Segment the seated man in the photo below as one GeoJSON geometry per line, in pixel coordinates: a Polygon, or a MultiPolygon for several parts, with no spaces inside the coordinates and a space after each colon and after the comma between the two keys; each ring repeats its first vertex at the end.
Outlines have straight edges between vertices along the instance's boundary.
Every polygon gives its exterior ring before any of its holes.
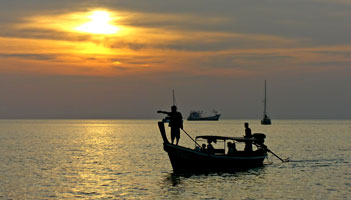
{"type": "Polygon", "coordinates": [[[228,155],[232,155],[236,153],[234,152],[238,152],[237,151],[235,143],[229,142],[227,143],[228,149],[228,155]]]}
{"type": "Polygon", "coordinates": [[[206,152],[207,151],[206,148],[206,144],[202,144],[201,151],[202,152],[206,152]]]}
{"type": "Polygon", "coordinates": [[[198,151],[202,150],[201,149],[199,146],[195,146],[195,150],[198,151]]]}
{"type": "Polygon", "coordinates": [[[208,153],[213,154],[214,154],[215,150],[211,143],[211,142],[207,145],[207,149],[208,153]]]}

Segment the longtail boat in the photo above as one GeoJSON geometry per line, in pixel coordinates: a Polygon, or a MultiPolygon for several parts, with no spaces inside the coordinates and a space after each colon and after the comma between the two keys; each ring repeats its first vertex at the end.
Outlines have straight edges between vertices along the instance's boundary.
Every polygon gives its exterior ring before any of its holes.
{"type": "MultiPolygon", "coordinates": [[[[248,138],[244,137],[231,137],[207,135],[201,136],[197,136],[195,140],[192,139],[196,145],[194,149],[182,146],[171,144],[167,139],[165,127],[163,122],[158,122],[158,126],[163,140],[163,149],[167,152],[174,172],[177,173],[186,173],[223,172],[239,171],[257,167],[263,166],[263,162],[266,157],[269,150],[264,144],[265,134],[261,133],[254,133],[252,137],[248,138]],[[257,148],[251,151],[243,151],[235,150],[231,152],[226,152],[229,150],[226,146],[227,142],[231,142],[231,144],[240,143],[245,143],[245,145],[255,145],[257,148]],[[213,142],[223,142],[223,148],[209,149],[204,148],[204,145],[201,146],[198,142],[200,140],[205,140],[210,144],[213,142]]],[[[185,133],[190,137],[187,133],[185,133]]]]}

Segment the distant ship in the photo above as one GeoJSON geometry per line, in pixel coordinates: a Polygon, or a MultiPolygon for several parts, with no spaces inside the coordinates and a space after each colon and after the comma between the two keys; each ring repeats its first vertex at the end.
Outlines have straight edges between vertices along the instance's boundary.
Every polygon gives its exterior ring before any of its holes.
{"type": "Polygon", "coordinates": [[[222,114],[220,114],[215,110],[212,111],[213,115],[206,116],[203,111],[191,111],[189,117],[186,119],[189,121],[218,121],[221,115],[222,114]]]}
{"type": "Polygon", "coordinates": [[[264,125],[271,125],[271,119],[268,117],[266,109],[266,79],[265,82],[265,90],[263,91],[265,91],[264,95],[265,93],[264,98],[264,109],[263,116],[264,114],[262,121],[261,119],[261,124],[264,125]]]}

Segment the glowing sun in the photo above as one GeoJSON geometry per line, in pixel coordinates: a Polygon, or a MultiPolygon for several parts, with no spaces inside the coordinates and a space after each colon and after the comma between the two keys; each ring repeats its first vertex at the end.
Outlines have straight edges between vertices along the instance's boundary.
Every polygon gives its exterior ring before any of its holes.
{"type": "Polygon", "coordinates": [[[118,32],[119,30],[119,28],[118,27],[111,24],[110,23],[112,20],[108,12],[104,11],[95,11],[87,18],[90,18],[92,20],[80,26],[76,27],[76,30],[82,32],[90,33],[95,34],[114,34],[118,32]]]}

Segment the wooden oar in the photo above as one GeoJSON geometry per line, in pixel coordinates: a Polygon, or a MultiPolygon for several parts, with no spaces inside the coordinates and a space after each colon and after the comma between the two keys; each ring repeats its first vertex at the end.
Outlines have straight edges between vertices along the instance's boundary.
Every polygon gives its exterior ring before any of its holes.
{"type": "Polygon", "coordinates": [[[289,162],[289,159],[286,159],[284,160],[277,155],[276,154],[266,147],[267,151],[271,153],[276,157],[282,161],[283,162],[289,162]]]}

